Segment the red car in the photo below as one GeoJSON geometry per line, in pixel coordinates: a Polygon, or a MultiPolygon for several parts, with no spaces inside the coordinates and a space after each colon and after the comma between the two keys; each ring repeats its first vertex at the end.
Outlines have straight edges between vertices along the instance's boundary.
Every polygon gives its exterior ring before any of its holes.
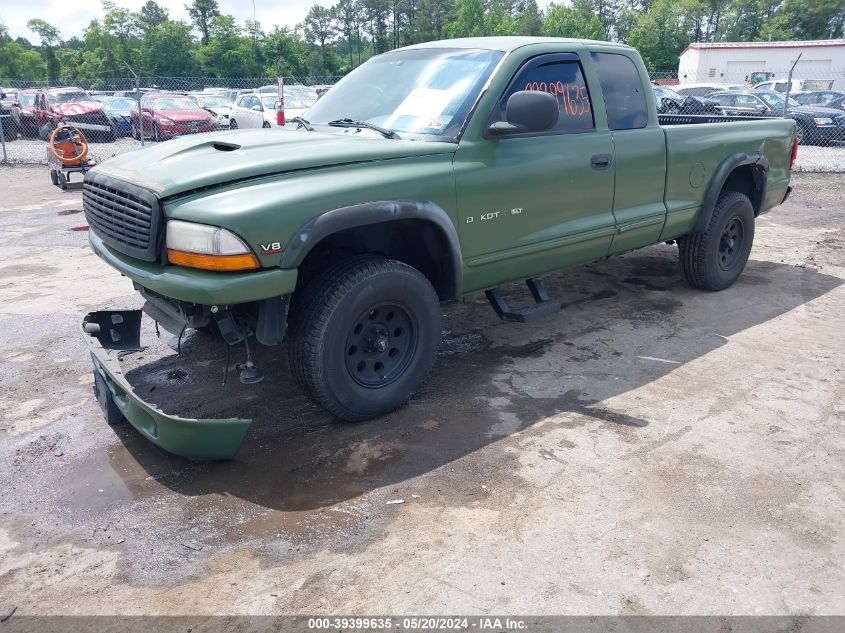
{"type": "Polygon", "coordinates": [[[48,140],[51,133],[60,122],[66,122],[83,131],[89,140],[110,142],[115,140],[115,132],[99,101],[94,100],[84,89],[74,87],[37,90],[32,108],[38,133],[43,140],[48,140]]]}
{"type": "Polygon", "coordinates": [[[11,114],[16,124],[16,126],[23,136],[37,136],[38,132],[38,127],[34,109],[36,96],[39,90],[34,88],[20,90],[15,103],[11,109],[11,114]]]}
{"type": "MultiPolygon", "coordinates": [[[[141,100],[141,105],[144,135],[156,141],[168,139],[180,135],[214,131],[219,129],[214,116],[206,110],[199,107],[195,100],[183,95],[162,93],[145,94],[141,100]]],[[[140,127],[137,106],[133,106],[131,114],[132,136],[139,139],[139,131],[140,127]]]]}

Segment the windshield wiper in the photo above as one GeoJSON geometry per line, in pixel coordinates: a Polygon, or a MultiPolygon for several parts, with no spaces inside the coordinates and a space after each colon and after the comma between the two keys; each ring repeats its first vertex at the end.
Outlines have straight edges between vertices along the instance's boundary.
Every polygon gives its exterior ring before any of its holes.
{"type": "Polygon", "coordinates": [[[293,122],[298,124],[297,128],[298,127],[303,127],[310,132],[315,130],[311,125],[310,122],[298,116],[296,116],[289,119],[288,118],[288,122],[293,122]]]}
{"type": "Polygon", "coordinates": [[[400,136],[396,132],[362,120],[354,120],[350,118],[344,118],[328,122],[328,125],[336,127],[342,127],[349,128],[353,127],[370,129],[379,133],[386,138],[395,139],[400,139],[400,136]]]}

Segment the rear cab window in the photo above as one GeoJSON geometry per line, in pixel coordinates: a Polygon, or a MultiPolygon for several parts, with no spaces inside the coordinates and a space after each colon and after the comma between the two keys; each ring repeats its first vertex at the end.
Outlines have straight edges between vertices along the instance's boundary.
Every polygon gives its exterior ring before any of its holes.
{"type": "Polygon", "coordinates": [[[593,52],[591,54],[601,86],[608,118],[608,127],[612,130],[639,129],[648,125],[648,109],[642,80],[635,64],[629,57],[616,53],[593,52]]]}
{"type": "Polygon", "coordinates": [[[542,91],[551,94],[558,100],[559,116],[556,127],[542,134],[553,134],[589,131],[595,129],[592,104],[581,66],[577,55],[570,53],[557,53],[538,56],[526,62],[518,71],[498,103],[493,120],[504,121],[507,102],[511,95],[519,91],[542,91]]]}

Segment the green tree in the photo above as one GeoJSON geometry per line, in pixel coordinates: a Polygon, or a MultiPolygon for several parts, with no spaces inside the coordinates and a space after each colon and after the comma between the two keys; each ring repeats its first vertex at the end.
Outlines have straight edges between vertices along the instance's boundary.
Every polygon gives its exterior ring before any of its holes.
{"type": "Polygon", "coordinates": [[[148,0],[142,7],[139,12],[140,18],[144,26],[145,31],[164,24],[169,20],[168,10],[162,7],[152,0],[148,0]]]}
{"type": "Polygon", "coordinates": [[[319,46],[321,51],[325,51],[326,43],[334,36],[337,31],[334,18],[335,13],[333,10],[320,5],[313,5],[309,10],[303,22],[303,27],[306,41],[319,46]]]}
{"type": "Polygon", "coordinates": [[[536,36],[540,35],[543,24],[543,16],[539,8],[536,0],[524,0],[517,5],[516,9],[515,26],[516,34],[528,36],[536,36]]]}
{"type": "Polygon", "coordinates": [[[255,71],[251,40],[243,35],[242,31],[232,16],[213,16],[209,25],[209,43],[199,48],[196,55],[206,74],[217,77],[248,77],[255,71]]]}
{"type": "Polygon", "coordinates": [[[198,65],[195,59],[196,43],[191,33],[191,26],[181,21],[168,21],[148,29],[144,36],[143,42],[144,58],[144,70],[154,76],[195,76],[199,73],[198,65]]]}
{"type": "Polygon", "coordinates": [[[24,46],[18,41],[12,41],[4,24],[0,21],[0,77],[16,79],[20,78],[29,79],[43,79],[46,74],[46,64],[38,53],[24,46]]]}
{"type": "Polygon", "coordinates": [[[60,67],[55,48],[61,44],[61,40],[59,31],[56,27],[41,19],[34,18],[27,21],[27,27],[39,36],[41,42],[40,47],[41,54],[46,65],[47,75],[48,80],[60,76],[60,67]]]}
{"type": "Polygon", "coordinates": [[[593,39],[602,40],[607,39],[604,28],[596,15],[582,9],[552,3],[542,27],[541,33],[546,36],[593,39]]]}
{"type": "Polygon", "coordinates": [[[308,46],[297,33],[287,28],[277,27],[265,37],[263,44],[263,56],[273,65],[264,73],[270,76],[274,76],[276,72],[276,66],[285,76],[303,76],[308,74],[307,64],[308,60],[308,46]]]}
{"type": "Polygon", "coordinates": [[[220,15],[218,4],[216,0],[194,0],[193,4],[185,6],[192,21],[202,35],[202,42],[205,46],[209,43],[211,27],[213,19],[220,15]]]}
{"type": "Polygon", "coordinates": [[[446,27],[446,33],[447,37],[469,37],[486,35],[485,30],[485,6],[483,0],[458,0],[455,9],[455,17],[446,27]]]}

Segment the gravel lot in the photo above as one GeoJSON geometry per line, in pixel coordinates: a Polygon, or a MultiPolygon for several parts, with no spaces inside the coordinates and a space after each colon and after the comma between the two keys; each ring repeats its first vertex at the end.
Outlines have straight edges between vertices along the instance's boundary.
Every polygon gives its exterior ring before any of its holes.
{"type": "Polygon", "coordinates": [[[144,325],[150,348],[130,362],[135,386],[170,410],[191,414],[250,413],[256,420],[236,460],[224,463],[192,462],[169,456],[144,440],[128,425],[106,426],[93,398],[90,362],[78,327],[84,312],[103,307],[138,307],[131,284],[88,251],[80,193],[51,187],[44,167],[0,168],[0,381],[0,613],[17,606],[15,614],[167,614],[174,615],[318,613],[709,614],[845,614],[845,437],[845,257],[845,178],[840,175],[797,175],[792,200],[759,220],[751,261],[737,286],[715,295],[691,290],[679,278],[676,247],[663,245],[549,275],[546,285],[565,305],[557,317],[530,325],[500,323],[481,295],[443,307],[446,331],[433,375],[409,407],[366,424],[341,424],[327,417],[291,385],[282,348],[261,352],[267,378],[258,386],[220,385],[223,351],[217,342],[197,334],[184,340],[182,360],[144,325]]]}

